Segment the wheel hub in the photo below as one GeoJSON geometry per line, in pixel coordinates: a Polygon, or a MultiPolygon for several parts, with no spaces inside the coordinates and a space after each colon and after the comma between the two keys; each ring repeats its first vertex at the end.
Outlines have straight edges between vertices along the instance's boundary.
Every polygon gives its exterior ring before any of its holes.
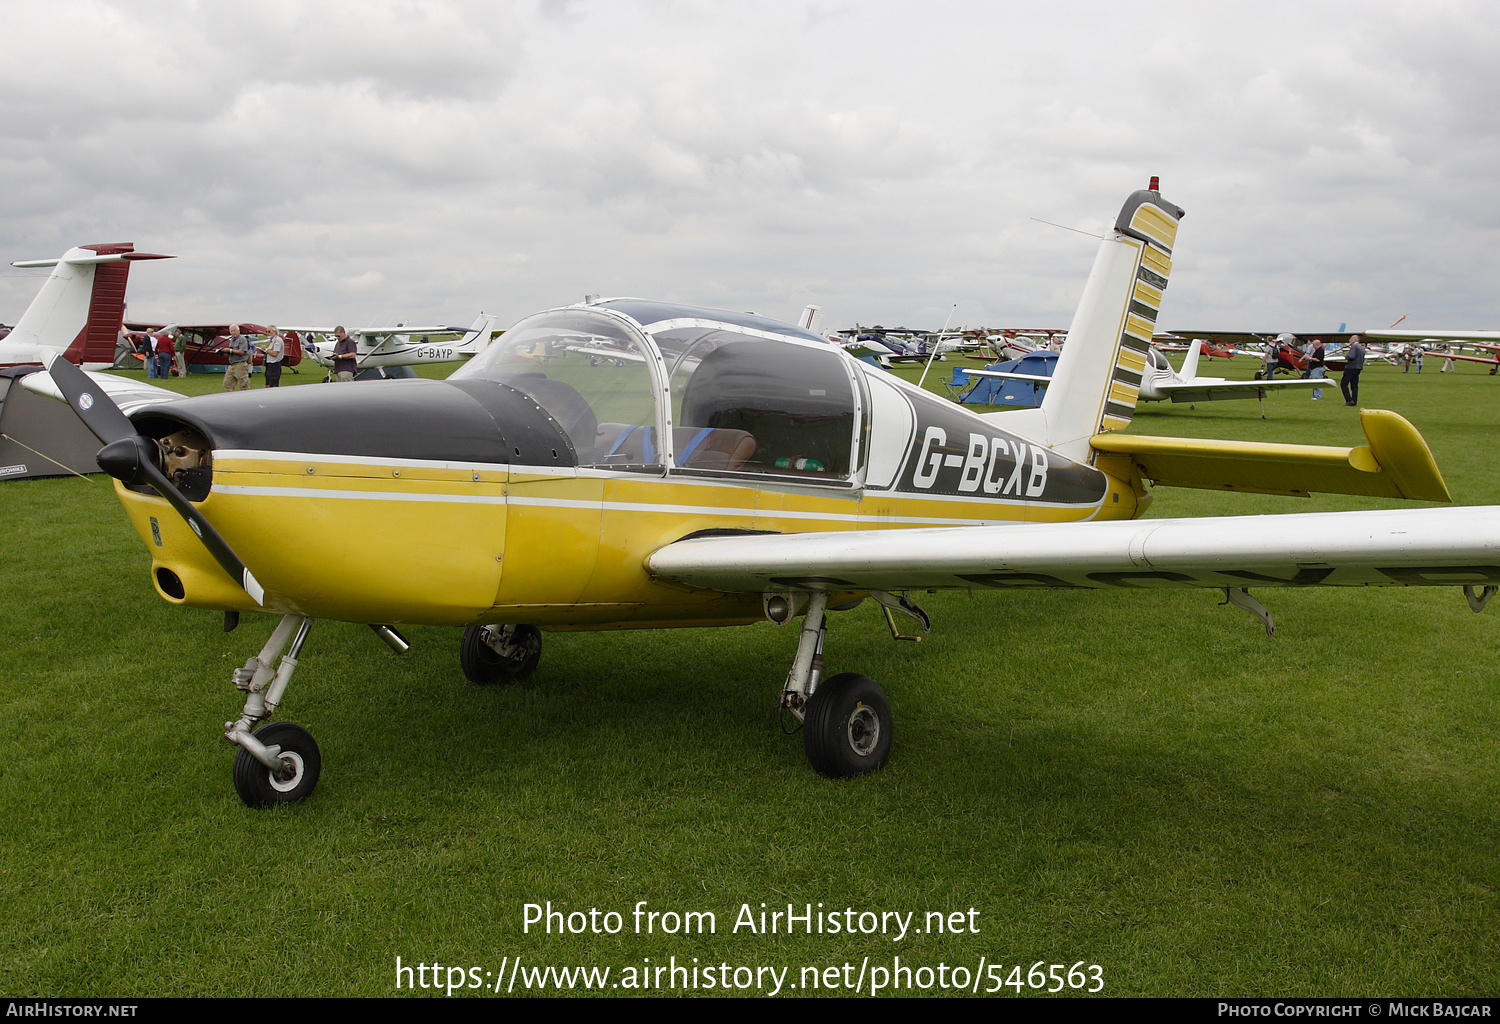
{"type": "Polygon", "coordinates": [[[847,720],[847,736],[851,748],[858,756],[867,756],[875,750],[880,738],[880,727],[879,718],[871,708],[861,702],[856,707],[847,720]]]}
{"type": "Polygon", "coordinates": [[[279,792],[288,792],[296,788],[302,776],[304,769],[303,758],[299,754],[289,751],[282,751],[281,756],[284,762],[284,767],[279,771],[270,772],[270,783],[273,789],[279,792]]]}

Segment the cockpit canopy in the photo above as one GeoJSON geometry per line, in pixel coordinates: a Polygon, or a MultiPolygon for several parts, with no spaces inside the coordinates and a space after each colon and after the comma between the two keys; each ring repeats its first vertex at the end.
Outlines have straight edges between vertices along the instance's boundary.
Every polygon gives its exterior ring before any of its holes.
{"type": "Polygon", "coordinates": [[[839,350],[813,334],[759,317],[629,300],[552,310],[520,321],[450,378],[479,378],[501,383],[525,393],[553,418],[574,446],[579,466],[660,471],[668,466],[683,471],[772,474],[831,481],[848,480],[859,466],[859,379],[839,350]]]}

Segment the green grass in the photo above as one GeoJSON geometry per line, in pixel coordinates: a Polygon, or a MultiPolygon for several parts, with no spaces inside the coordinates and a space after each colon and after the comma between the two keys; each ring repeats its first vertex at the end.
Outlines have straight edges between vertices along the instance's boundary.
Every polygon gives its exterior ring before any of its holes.
{"type": "MultiPolygon", "coordinates": [[[[457,671],[457,630],[411,629],[412,653],[396,658],[363,626],[318,622],[279,717],[308,725],[323,747],[324,777],[311,801],[270,813],[245,810],[233,792],[222,726],[243,704],[228,675],[263,643],[274,620],[254,615],[226,636],[215,613],[172,608],[152,595],[144,552],[106,483],[97,476],[0,484],[6,528],[0,539],[0,995],[394,995],[396,960],[495,970],[519,954],[526,966],[707,964],[792,969],[841,965],[961,966],[1099,963],[1108,995],[1492,995],[1500,986],[1496,645],[1493,612],[1473,616],[1456,590],[1265,591],[1277,636],[1208,593],[957,593],[924,598],[937,628],[922,644],[893,643],[870,606],[831,618],[827,671],[865,671],[887,688],[898,730],[887,770],[849,783],[821,780],[805,766],[799,737],[781,735],[771,706],[796,646],[791,627],[546,635],[540,670],[520,687],[474,688],[457,671]],[[978,934],[764,936],[730,932],[741,903],[907,912],[978,910],[978,934]],[[596,907],[625,915],[621,935],[523,935],[523,904],[549,901],[566,912],[596,907]],[[633,935],[629,912],[640,899],[656,910],[716,912],[715,936],[633,935]]],[[[1500,503],[1500,475],[1486,458],[1500,412],[1500,382],[1474,369],[1438,376],[1435,360],[1419,378],[1380,365],[1365,372],[1365,404],[1403,412],[1427,435],[1459,504],[1500,503]]],[[[1133,432],[1360,444],[1354,410],[1280,394],[1262,422],[1254,402],[1143,408],[1133,432]]],[[[1261,497],[1161,490],[1153,516],[1371,507],[1365,499],[1261,497]]],[[[192,378],[183,389],[216,391],[217,378],[192,378]]],[[[317,551],[289,522],[285,542],[317,551]]]]}

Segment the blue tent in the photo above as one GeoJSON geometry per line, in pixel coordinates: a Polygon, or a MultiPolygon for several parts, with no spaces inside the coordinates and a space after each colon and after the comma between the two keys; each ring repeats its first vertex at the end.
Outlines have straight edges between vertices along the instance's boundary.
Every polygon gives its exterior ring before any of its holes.
{"type": "MultiPolygon", "coordinates": [[[[1046,390],[1046,384],[1042,383],[980,376],[973,388],[961,400],[963,404],[977,404],[1003,406],[1034,407],[1039,406],[1046,390]]],[[[985,369],[1014,373],[1050,377],[1055,368],[1059,354],[1049,351],[1035,351],[1016,359],[992,364],[985,369]]]]}

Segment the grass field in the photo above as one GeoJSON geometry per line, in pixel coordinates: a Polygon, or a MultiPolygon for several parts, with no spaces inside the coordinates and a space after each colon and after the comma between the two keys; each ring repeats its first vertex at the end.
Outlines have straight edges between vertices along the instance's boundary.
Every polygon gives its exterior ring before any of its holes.
{"type": "MultiPolygon", "coordinates": [[[[278,718],[306,724],[323,747],[324,777],[312,800],[272,812],[248,811],[234,794],[222,726],[243,704],[228,675],[263,643],[274,620],[252,615],[226,636],[215,613],[174,608],[153,596],[144,552],[104,478],[0,483],[0,555],[0,995],[395,995],[400,962],[462,968],[461,985],[549,966],[610,968],[612,985],[647,967],[746,968],[786,969],[782,993],[811,995],[803,968],[925,968],[1012,996],[1034,963],[1099,966],[1105,995],[1494,995],[1500,988],[1500,701],[1495,614],[1472,615],[1458,590],[1260,591],[1278,620],[1275,637],[1211,592],[947,593],[924,598],[937,627],[922,644],[894,644],[870,604],[830,619],[827,672],[858,670],[881,681],[893,704],[897,736],[888,768],[858,781],[827,782],[806,768],[800,737],[782,735],[771,707],[797,643],[794,628],[546,635],[540,670],[520,687],[474,688],[458,673],[456,629],[409,629],[413,651],[397,658],[363,626],[318,622],[278,718]],[[920,934],[764,934],[734,927],[742,905],[907,913],[920,934]],[[524,905],[550,901],[555,910],[622,914],[619,934],[523,933],[524,905]],[[636,934],[632,909],[715,913],[715,934],[636,934]],[[961,912],[961,931],[925,929],[927,911],[961,912]]],[[[1440,376],[1435,359],[1419,377],[1380,364],[1365,372],[1363,404],[1403,412],[1426,434],[1459,504],[1500,503],[1500,474],[1489,457],[1500,420],[1500,381],[1466,365],[1440,376]]],[[[1255,402],[1143,407],[1132,432],[1341,444],[1362,443],[1355,411],[1342,407],[1335,384],[1322,403],[1280,394],[1261,421],[1255,402]]],[[[1160,517],[1376,507],[1366,499],[1256,497],[1162,489],[1149,513],[1160,517]]],[[[286,522],[286,541],[315,558],[322,542],[286,522]]],[[[1251,359],[1203,369],[1248,377],[1251,359]]],[[[211,376],[181,386],[216,390],[211,376]]]]}

